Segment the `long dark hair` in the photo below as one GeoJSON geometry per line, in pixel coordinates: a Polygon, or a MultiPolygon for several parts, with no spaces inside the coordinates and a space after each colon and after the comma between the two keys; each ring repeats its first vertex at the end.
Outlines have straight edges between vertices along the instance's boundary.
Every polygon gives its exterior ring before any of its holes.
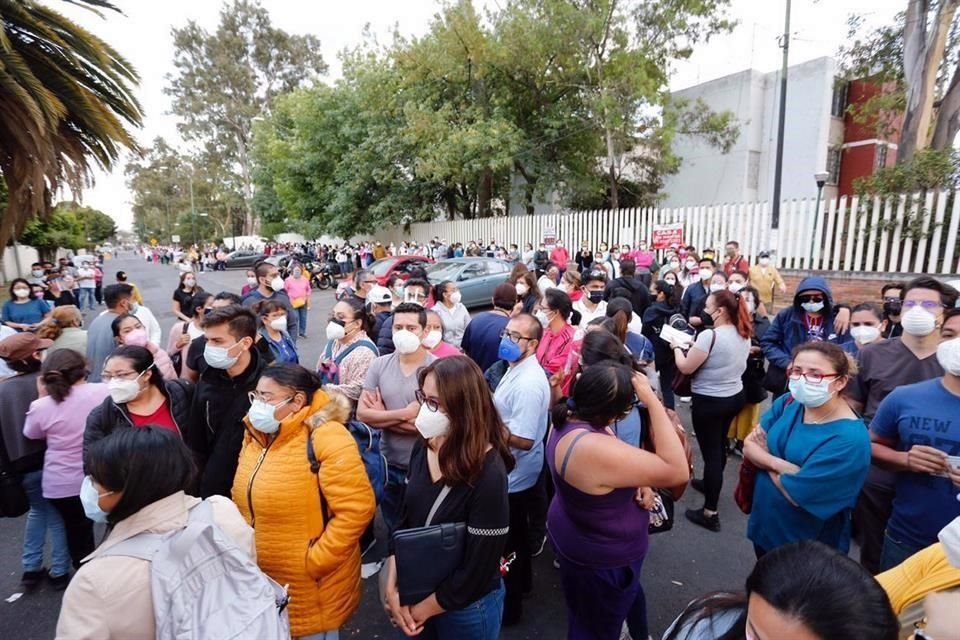
{"type": "Polygon", "coordinates": [[[421,388],[427,376],[434,375],[440,401],[450,421],[450,429],[438,452],[440,468],[445,479],[452,483],[474,484],[482,473],[488,445],[493,447],[502,458],[509,472],[515,464],[508,443],[509,433],[494,404],[480,368],[467,356],[455,356],[436,360],[418,373],[418,382],[421,388]]]}
{"type": "Polygon", "coordinates": [[[363,301],[355,296],[348,296],[339,301],[349,306],[353,314],[353,319],[361,321],[361,330],[368,335],[371,333],[373,324],[371,316],[367,312],[363,301]]]}
{"type": "MultiPolygon", "coordinates": [[[[144,347],[125,345],[118,347],[112,351],[105,360],[104,367],[108,361],[114,358],[121,358],[126,359],[131,362],[133,370],[140,374],[154,367],[155,363],[152,353],[144,347]]],[[[164,383],[159,371],[155,369],[149,373],[148,382],[164,392],[164,383]]]]}
{"type": "Polygon", "coordinates": [[[606,330],[595,330],[585,334],[581,347],[580,356],[584,367],[589,367],[602,362],[615,362],[639,371],[639,365],[633,357],[626,349],[617,336],[606,330]]]}
{"type": "Polygon", "coordinates": [[[662,279],[656,281],[656,288],[658,292],[663,292],[666,298],[665,303],[672,307],[679,307],[681,302],[682,288],[679,284],[674,285],[662,279]]]}
{"type": "Polygon", "coordinates": [[[87,452],[87,468],[90,474],[101,486],[110,491],[122,492],[120,500],[108,516],[108,522],[116,524],[151,504],[180,491],[185,491],[192,485],[196,472],[193,456],[180,437],[169,430],[156,426],[146,426],[134,429],[116,429],[108,436],[92,444],[87,452]]]}
{"type": "Polygon", "coordinates": [[[632,381],[633,371],[626,365],[614,362],[602,362],[585,369],[573,385],[570,397],[553,406],[551,414],[555,428],[562,428],[571,417],[580,419],[597,429],[603,429],[625,413],[632,403],[634,396],[632,381]]]}
{"type": "Polygon", "coordinates": [[[322,385],[320,378],[313,372],[298,364],[288,363],[274,363],[265,368],[260,377],[270,379],[283,386],[305,394],[305,406],[309,406],[313,401],[314,394],[322,385]]]}
{"type": "Polygon", "coordinates": [[[42,367],[41,379],[49,395],[58,404],[68,397],[74,384],[87,377],[87,365],[84,357],[71,349],[58,349],[49,354],[44,361],[42,367]]]}

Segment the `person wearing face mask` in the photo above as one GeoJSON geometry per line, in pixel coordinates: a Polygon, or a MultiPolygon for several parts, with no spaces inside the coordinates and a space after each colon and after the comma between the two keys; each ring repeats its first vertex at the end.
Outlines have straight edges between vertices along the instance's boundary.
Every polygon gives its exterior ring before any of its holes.
{"type": "Polygon", "coordinates": [[[174,354],[175,361],[175,368],[179,374],[182,370],[182,363],[192,342],[203,335],[202,322],[207,310],[211,308],[213,296],[209,293],[205,292],[198,294],[189,300],[186,314],[192,319],[188,322],[181,321],[174,324],[169,330],[167,346],[167,350],[170,354],[174,354]],[[178,358],[176,354],[180,354],[178,358]]]}
{"type": "Polygon", "coordinates": [[[522,252],[520,263],[526,266],[528,270],[535,270],[534,258],[536,254],[531,243],[526,243],[522,252]]]}
{"type": "MultiPolygon", "coordinates": [[[[574,346],[574,339],[575,329],[570,325],[569,319],[574,307],[569,297],[562,291],[558,289],[549,289],[545,295],[540,308],[535,314],[543,329],[543,336],[536,353],[539,363],[549,378],[562,371],[574,346]]],[[[556,380],[557,386],[562,382],[562,378],[556,380]]]]}
{"type": "Polygon", "coordinates": [[[788,369],[790,395],[776,400],[744,443],[743,456],[758,468],[747,535],[753,543],[758,558],[782,545],[802,540],[816,540],[846,554],[850,545],[851,513],[869,471],[870,459],[870,442],[865,423],[844,400],[842,392],[856,372],[856,364],[841,347],[825,342],[811,342],[796,348],[788,369]]]}
{"type": "Polygon", "coordinates": [[[285,281],[285,285],[284,289],[290,298],[292,307],[297,311],[299,337],[306,338],[307,319],[311,300],[311,287],[309,275],[305,274],[303,266],[299,264],[295,264],[290,275],[285,281]]]}
{"type": "Polygon", "coordinates": [[[899,283],[887,283],[882,288],[881,293],[881,297],[883,308],[883,317],[886,323],[882,335],[885,338],[890,338],[902,336],[903,330],[901,323],[902,305],[902,294],[903,284],[899,283]]]}
{"type": "Polygon", "coordinates": [[[769,328],[770,320],[758,310],[759,293],[751,286],[746,286],[738,292],[745,302],[753,325],[750,350],[746,368],[741,378],[743,384],[745,405],[731,423],[728,438],[733,454],[742,455],[743,444],[749,434],[758,423],[760,416],[760,405],[767,399],[768,393],[763,384],[766,363],[759,341],[769,328]]]}
{"type": "Polygon", "coordinates": [[[516,287],[508,282],[497,286],[494,291],[492,300],[493,310],[478,314],[467,327],[462,342],[464,353],[468,356],[480,367],[481,371],[486,371],[499,360],[499,347],[502,332],[506,326],[517,303],[516,287]]]}
{"type": "Polygon", "coordinates": [[[660,332],[664,324],[669,324],[670,317],[679,312],[681,299],[681,287],[676,283],[675,276],[672,283],[667,278],[672,274],[668,273],[664,279],[653,283],[651,291],[652,302],[642,316],[642,334],[653,344],[655,368],[659,373],[664,406],[671,410],[675,408],[675,397],[672,387],[675,374],[675,360],[672,347],[669,343],[660,338],[660,332]]]}
{"type": "Polygon", "coordinates": [[[180,284],[174,292],[173,297],[172,309],[175,316],[185,322],[189,322],[191,318],[189,314],[190,304],[193,297],[198,294],[204,291],[197,283],[197,275],[191,271],[181,273],[180,278],[180,284]]]}
{"type": "Polygon", "coordinates": [[[81,328],[83,323],[80,311],[74,306],[55,307],[49,317],[37,330],[36,335],[41,338],[54,341],[47,352],[51,352],[61,349],[71,349],[82,355],[86,355],[87,339],[87,332],[81,328]]]}
{"type": "Polygon", "coordinates": [[[257,288],[259,283],[255,270],[249,268],[246,272],[246,277],[245,284],[242,286],[240,296],[244,297],[257,288]]]}
{"type": "MultiPolygon", "coordinates": [[[[192,454],[179,438],[166,429],[147,426],[139,429],[122,429],[92,446],[87,455],[87,476],[82,480],[80,498],[88,518],[107,525],[107,536],[75,575],[64,595],[57,624],[56,637],[63,640],[82,640],[86,639],[121,640],[156,637],[154,595],[151,585],[151,565],[149,560],[120,553],[113,554],[114,547],[142,533],[168,534],[183,529],[191,510],[202,502],[186,493],[192,489],[196,471],[192,454]]],[[[235,545],[245,555],[255,557],[254,532],[244,521],[234,503],[224,496],[207,500],[217,532],[235,545]]]]}
{"type": "Polygon", "coordinates": [[[176,379],[178,377],[169,355],[148,339],[147,333],[143,325],[135,315],[125,314],[115,318],[111,326],[117,346],[136,346],[146,348],[153,356],[156,368],[163,379],[168,380],[176,379]]]}
{"type": "Polygon", "coordinates": [[[729,241],[725,246],[725,258],[722,267],[723,272],[729,276],[735,272],[747,272],[750,266],[748,261],[744,258],[740,252],[740,247],[738,242],[734,241],[729,241]]]}
{"type": "Polygon", "coordinates": [[[564,275],[560,283],[559,288],[565,292],[570,298],[572,302],[576,302],[582,298],[583,292],[581,285],[581,277],[580,272],[573,270],[568,270],[564,275]]]}
{"type": "MultiPolygon", "coordinates": [[[[363,388],[363,384],[370,366],[380,354],[368,335],[369,319],[362,304],[357,299],[347,298],[338,302],[332,310],[330,320],[326,328],[327,343],[317,365],[317,372],[326,388],[340,392],[351,401],[354,411],[363,388]]],[[[390,293],[381,288],[388,299],[390,293]]],[[[376,289],[370,295],[377,295],[376,289]]]]}
{"type": "Polygon", "coordinates": [[[321,388],[321,381],[315,374],[296,364],[276,362],[265,369],[250,396],[251,406],[244,420],[244,435],[231,495],[244,518],[255,531],[257,563],[263,571],[281,585],[288,585],[291,635],[296,638],[338,638],[338,630],[357,608],[360,598],[360,538],[374,515],[376,506],[373,491],[354,439],[344,426],[352,411],[349,400],[338,392],[321,388]],[[311,446],[318,468],[313,470],[306,451],[311,446]]]}
{"type": "Polygon", "coordinates": [[[248,308],[253,308],[256,304],[265,300],[275,301],[283,305],[286,316],[287,326],[286,330],[291,340],[295,345],[299,335],[298,314],[294,308],[286,291],[284,281],[280,274],[278,267],[266,262],[261,262],[254,268],[258,281],[258,287],[242,297],[242,305],[248,308]]]}
{"type": "Polygon", "coordinates": [[[254,310],[258,315],[259,326],[258,331],[260,339],[268,344],[274,356],[274,361],[280,363],[288,363],[299,364],[299,358],[296,347],[286,329],[287,325],[286,312],[285,306],[275,300],[265,300],[254,306],[254,310]]]}
{"type": "Polygon", "coordinates": [[[579,250],[576,255],[575,260],[579,273],[584,273],[590,270],[594,261],[593,252],[591,251],[587,242],[582,242],[579,250]]]}
{"type": "MultiPolygon", "coordinates": [[[[895,489],[892,511],[885,530],[879,569],[885,570],[897,565],[914,553],[936,541],[938,532],[952,520],[960,515],[960,502],[956,497],[960,491],[960,458],[957,454],[960,437],[960,424],[956,419],[960,412],[960,307],[943,311],[936,356],[944,372],[942,377],[900,387],[892,391],[881,403],[870,424],[874,462],[895,472],[895,489]]],[[[912,330],[919,322],[910,317],[914,307],[905,304],[904,332],[912,330]]]]}
{"type": "Polygon", "coordinates": [[[457,348],[461,346],[464,333],[471,320],[468,310],[461,302],[461,295],[455,283],[447,280],[438,284],[434,289],[434,299],[438,301],[431,309],[441,317],[443,328],[443,341],[457,348]]]}
{"type": "Polygon", "coordinates": [[[550,265],[550,255],[545,244],[541,242],[533,257],[533,267],[530,271],[535,271],[537,277],[542,276],[550,265]]]}
{"type": "Polygon", "coordinates": [[[441,359],[420,371],[416,399],[421,403],[415,422],[419,436],[411,454],[408,485],[404,496],[401,529],[417,528],[427,524],[466,523],[465,552],[461,561],[449,576],[437,585],[434,592],[419,602],[401,605],[397,582],[397,564],[392,538],[386,568],[385,609],[395,625],[408,636],[425,631],[425,636],[445,640],[494,640],[499,637],[504,603],[504,589],[500,566],[507,539],[510,519],[506,477],[515,464],[507,440],[507,431],[485,388],[482,371],[467,357],[441,359]]]}
{"type": "Polygon", "coordinates": [[[243,420],[250,406],[249,393],[254,390],[266,362],[255,345],[258,323],[256,316],[249,309],[233,304],[212,310],[204,319],[203,326],[206,342],[203,354],[204,367],[200,370],[190,414],[191,428],[185,436],[191,449],[197,452],[201,467],[199,492],[202,497],[217,495],[229,496],[232,485],[244,430],[243,420]]]}
{"type": "Polygon", "coordinates": [[[437,359],[461,355],[463,355],[462,351],[444,340],[445,327],[441,315],[435,311],[431,310],[427,312],[427,323],[425,329],[425,333],[422,342],[424,347],[437,359]]]}
{"type": "Polygon", "coordinates": [[[10,299],[3,304],[2,311],[2,320],[3,324],[18,331],[34,331],[44,320],[49,315],[51,308],[46,302],[33,296],[30,283],[24,278],[16,278],[11,283],[9,288],[10,299]]]}
{"type": "MultiPolygon", "coordinates": [[[[369,305],[369,313],[371,324],[371,328],[368,333],[369,336],[378,336],[384,322],[388,321],[393,309],[397,304],[395,295],[389,288],[377,286],[370,291],[367,297],[367,301],[369,305]]],[[[400,298],[402,301],[402,281],[401,279],[400,292],[400,298]]]]}
{"type": "Polygon", "coordinates": [[[556,265],[550,265],[546,271],[537,281],[537,287],[542,295],[546,293],[546,291],[552,288],[557,288],[561,271],[556,265]]]}
{"type": "Polygon", "coordinates": [[[562,241],[557,240],[556,245],[550,253],[550,261],[552,265],[556,267],[560,276],[564,273],[570,260],[570,255],[562,241]]]}
{"type": "Polygon", "coordinates": [[[620,266],[621,275],[609,281],[605,288],[605,299],[609,300],[618,295],[629,299],[634,312],[640,318],[650,303],[650,297],[648,288],[652,283],[649,269],[644,268],[643,272],[639,272],[633,260],[628,258],[621,261],[620,266]]]}
{"type": "MultiPolygon", "coordinates": [[[[716,271],[716,264],[711,258],[702,258],[698,264],[697,281],[690,284],[684,290],[681,302],[681,312],[691,325],[699,330],[705,326],[703,321],[704,315],[704,309],[707,297],[712,291],[711,286],[714,282],[714,275],[716,271]]],[[[717,284],[725,284],[726,276],[720,276],[717,284]]]]}
{"type": "Polygon", "coordinates": [[[865,346],[881,339],[885,325],[885,321],[882,316],[882,312],[875,304],[867,302],[857,305],[852,309],[850,334],[854,341],[855,349],[857,353],[865,346]]]}
{"type": "Polygon", "coordinates": [[[506,587],[503,621],[505,626],[519,623],[522,616],[522,595],[530,588],[532,579],[530,538],[529,527],[541,490],[538,485],[544,461],[543,445],[550,402],[550,386],[536,355],[544,333],[543,325],[535,316],[521,313],[509,321],[502,334],[499,350],[499,358],[507,362],[508,368],[494,394],[494,403],[510,433],[509,443],[517,465],[509,475],[510,529],[506,553],[516,553],[516,559],[505,579],[506,587]]]}
{"type": "Polygon", "coordinates": [[[417,373],[436,359],[422,344],[426,323],[426,312],[419,304],[404,302],[396,308],[391,319],[392,341],[397,351],[377,357],[369,367],[357,407],[357,418],[372,427],[383,431],[381,447],[388,464],[387,481],[380,506],[388,532],[395,530],[401,514],[401,502],[411,453],[416,437],[415,419],[420,408],[414,396],[417,389],[417,373]]]}
{"type": "MultiPolygon", "coordinates": [[[[960,585],[960,516],[949,522],[938,534],[938,540],[929,546],[913,555],[900,564],[876,576],[876,579],[886,592],[895,613],[899,618],[901,633],[909,633],[925,618],[924,599],[930,594],[944,592],[955,592],[960,585]]],[[[955,623],[952,628],[957,628],[955,623]]]]}
{"type": "Polygon", "coordinates": [[[87,348],[86,355],[89,367],[89,373],[88,382],[100,382],[100,376],[107,358],[116,346],[115,338],[112,328],[112,323],[118,316],[131,313],[133,308],[132,287],[126,284],[115,284],[104,287],[104,297],[107,308],[106,312],[99,315],[90,323],[87,332],[87,348]]]}
{"type": "MultiPolygon", "coordinates": [[[[411,276],[406,282],[403,291],[403,304],[413,304],[425,308],[431,288],[427,280],[423,278],[411,276]]],[[[377,348],[381,355],[391,355],[395,350],[393,338],[393,325],[392,316],[381,321],[380,329],[376,336],[377,348]]]]}
{"type": "Polygon", "coordinates": [[[699,276],[698,272],[699,258],[696,253],[691,252],[686,255],[683,262],[682,270],[677,273],[679,279],[679,283],[684,290],[691,285],[699,282],[699,276]]]}
{"type": "Polygon", "coordinates": [[[760,297],[760,303],[772,310],[773,306],[775,289],[782,294],[786,293],[786,285],[778,271],[777,267],[773,265],[769,252],[761,251],[758,255],[756,265],[750,266],[748,273],[750,282],[758,290],[760,297]]]}
{"type": "Polygon", "coordinates": [[[840,314],[840,307],[834,303],[828,283],[821,277],[814,276],[805,278],[798,285],[793,305],[782,310],[777,314],[760,343],[769,362],[765,388],[778,396],[786,392],[787,383],[785,371],[789,366],[793,350],[803,343],[825,341],[843,346],[854,341],[848,332],[836,332],[837,319],[840,314]]]}
{"type": "Polygon", "coordinates": [[[103,366],[102,379],[107,385],[109,396],[87,416],[83,438],[84,466],[88,469],[87,452],[94,443],[108,436],[117,429],[140,428],[149,425],[169,430],[182,438],[187,438],[193,424],[191,420],[191,404],[195,396],[195,387],[191,384],[180,379],[165,380],[158,374],[153,356],[146,348],[138,346],[120,346],[115,349],[103,366]]]}
{"type": "MultiPolygon", "coordinates": [[[[956,304],[958,292],[934,278],[922,276],[907,283],[901,288],[902,306],[910,308],[909,328],[899,337],[874,342],[863,347],[858,354],[859,372],[852,384],[846,389],[847,400],[870,424],[883,400],[898,387],[914,384],[943,376],[944,371],[936,356],[940,337],[936,329],[942,322],[942,311],[956,304]]],[[[874,463],[854,512],[854,529],[861,551],[860,562],[873,573],[879,573],[885,532],[894,500],[895,473],[874,463]]]]}
{"type": "Polygon", "coordinates": [[[87,415],[102,403],[109,393],[108,385],[101,383],[86,384],[86,364],[84,356],[66,348],[50,355],[45,359],[38,383],[39,397],[31,403],[23,428],[23,435],[31,439],[44,441],[46,445],[42,483],[42,495],[57,509],[65,525],[67,542],[74,568],[79,569],[83,559],[95,549],[92,523],[85,515],[79,496],[83,472],[82,456],[83,438],[87,415]]]}
{"type": "Polygon", "coordinates": [[[604,297],[606,289],[607,277],[605,270],[596,269],[583,274],[581,280],[583,293],[581,299],[573,304],[573,309],[580,314],[580,322],[578,327],[582,332],[592,319],[605,316],[607,302],[604,297]]]}

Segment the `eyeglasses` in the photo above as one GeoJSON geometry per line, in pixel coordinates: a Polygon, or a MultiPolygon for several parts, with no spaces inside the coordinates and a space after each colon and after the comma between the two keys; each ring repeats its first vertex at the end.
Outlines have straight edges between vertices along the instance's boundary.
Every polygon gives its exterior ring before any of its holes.
{"type": "Polygon", "coordinates": [[[935,312],[945,306],[942,303],[928,300],[921,301],[911,300],[904,300],[902,303],[902,309],[907,310],[912,309],[918,306],[929,312],[935,312]]]}
{"type": "Polygon", "coordinates": [[[107,383],[114,379],[121,380],[129,380],[136,379],[140,374],[135,371],[130,371],[128,372],[121,372],[113,373],[103,372],[101,375],[101,381],[107,383]]]}
{"type": "Polygon", "coordinates": [[[374,279],[372,280],[365,280],[361,281],[361,284],[377,284],[378,281],[374,279]]]}
{"type": "Polygon", "coordinates": [[[270,404],[275,407],[279,407],[293,399],[293,396],[292,396],[281,401],[277,404],[272,404],[276,399],[271,396],[267,397],[256,391],[248,392],[248,398],[251,404],[258,400],[270,404]]]}
{"type": "Polygon", "coordinates": [[[500,334],[500,338],[506,337],[510,339],[513,343],[518,344],[522,340],[531,340],[535,338],[524,336],[518,333],[508,332],[507,330],[503,330],[500,334]]]}
{"type": "Polygon", "coordinates": [[[440,408],[439,402],[436,400],[427,396],[421,389],[415,390],[415,398],[419,404],[424,405],[432,412],[437,412],[440,408]]]}
{"type": "Polygon", "coordinates": [[[811,372],[804,373],[800,368],[792,368],[787,371],[788,377],[793,380],[798,380],[802,378],[812,384],[819,384],[825,379],[838,377],[841,375],[836,373],[832,374],[823,374],[811,372]]]}
{"type": "Polygon", "coordinates": [[[811,303],[809,302],[818,303],[825,301],[822,295],[806,295],[804,296],[799,296],[798,299],[800,303],[811,303]]]}
{"type": "Polygon", "coordinates": [[[882,301],[886,303],[900,302],[901,301],[899,297],[897,296],[892,296],[888,297],[884,297],[882,301]]]}

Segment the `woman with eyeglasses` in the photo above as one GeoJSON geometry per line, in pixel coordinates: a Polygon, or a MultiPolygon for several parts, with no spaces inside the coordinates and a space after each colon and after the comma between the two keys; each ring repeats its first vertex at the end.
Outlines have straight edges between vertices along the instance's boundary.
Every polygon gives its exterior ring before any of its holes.
{"type": "Polygon", "coordinates": [[[164,379],[171,380],[178,377],[169,355],[155,344],[149,341],[145,327],[137,317],[131,314],[124,314],[115,318],[111,324],[111,328],[117,346],[133,346],[144,347],[152,354],[156,368],[164,379]]]}
{"type": "Polygon", "coordinates": [[[400,530],[424,526],[443,487],[450,488],[436,510],[430,524],[466,523],[465,550],[461,563],[427,598],[410,606],[401,606],[397,586],[397,567],[391,540],[391,552],[386,565],[386,610],[392,621],[403,633],[442,640],[496,640],[499,636],[505,591],[501,577],[500,562],[507,539],[509,520],[507,475],[514,465],[508,442],[508,432],[485,386],[480,368],[466,356],[438,359],[418,373],[420,388],[415,395],[422,406],[414,423],[421,437],[415,445],[411,456],[400,524],[400,530]]]}
{"type": "Polygon", "coordinates": [[[618,640],[625,620],[641,599],[640,574],[648,547],[649,512],[643,507],[640,487],[674,486],[687,482],[688,470],[684,449],[667,414],[644,376],[621,363],[606,361],[585,368],[573,386],[572,395],[552,409],[553,428],[546,446],[546,457],[556,489],[548,514],[548,530],[559,564],[561,583],[568,609],[568,639],[618,640]],[[634,411],[637,401],[647,406],[650,419],[650,437],[655,453],[622,442],[611,429],[616,422],[634,411]]]}
{"type": "Polygon", "coordinates": [[[265,340],[274,356],[274,362],[282,362],[296,364],[300,363],[296,345],[287,330],[287,311],[284,303],[272,300],[264,300],[254,305],[254,310],[258,315],[258,319],[261,325],[258,332],[261,339],[265,340]]]}
{"type": "Polygon", "coordinates": [[[804,540],[816,540],[845,553],[849,548],[852,510],[869,471],[871,456],[870,435],[863,420],[850,407],[841,393],[857,371],[856,364],[840,346],[824,342],[811,342],[796,348],[787,371],[789,394],[776,400],[744,443],[744,457],[758,467],[747,533],[759,557],[786,543],[804,540]]]}
{"type": "Polygon", "coordinates": [[[289,615],[292,637],[325,640],[338,639],[339,629],[357,608],[360,598],[360,539],[376,511],[374,495],[356,443],[344,426],[352,411],[348,399],[338,392],[321,390],[321,381],[313,372],[293,363],[274,363],[265,369],[250,396],[251,406],[244,420],[245,432],[231,494],[245,520],[255,529],[257,565],[280,585],[289,585],[289,615]]]}
{"type": "Polygon", "coordinates": [[[117,429],[142,427],[151,425],[170,430],[182,438],[190,423],[190,411],[195,386],[184,380],[178,379],[164,380],[157,370],[153,356],[146,347],[125,345],[115,349],[105,361],[101,379],[108,387],[110,396],[91,412],[87,418],[83,439],[85,469],[87,462],[86,453],[94,442],[101,440],[117,429]]]}

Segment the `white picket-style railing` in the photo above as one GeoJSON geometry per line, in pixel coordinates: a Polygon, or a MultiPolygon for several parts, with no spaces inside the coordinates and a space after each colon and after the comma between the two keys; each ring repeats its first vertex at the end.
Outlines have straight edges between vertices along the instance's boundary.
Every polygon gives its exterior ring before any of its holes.
{"type": "Polygon", "coordinates": [[[549,229],[574,253],[584,240],[595,250],[602,242],[634,245],[639,239],[651,240],[654,225],[677,223],[684,224],[684,243],[701,251],[706,248],[721,249],[728,240],[737,240],[751,264],[759,251],[769,251],[780,268],[868,272],[951,274],[960,273],[960,249],[957,242],[960,219],[960,192],[941,191],[862,202],[858,197],[822,201],[814,224],[815,200],[793,200],[782,203],[779,230],[772,230],[769,203],[726,204],[668,209],[646,208],[571,212],[562,214],[528,215],[412,224],[408,234],[399,226],[377,236],[388,243],[409,240],[425,242],[436,236],[452,242],[483,241],[537,245],[549,229]]]}

